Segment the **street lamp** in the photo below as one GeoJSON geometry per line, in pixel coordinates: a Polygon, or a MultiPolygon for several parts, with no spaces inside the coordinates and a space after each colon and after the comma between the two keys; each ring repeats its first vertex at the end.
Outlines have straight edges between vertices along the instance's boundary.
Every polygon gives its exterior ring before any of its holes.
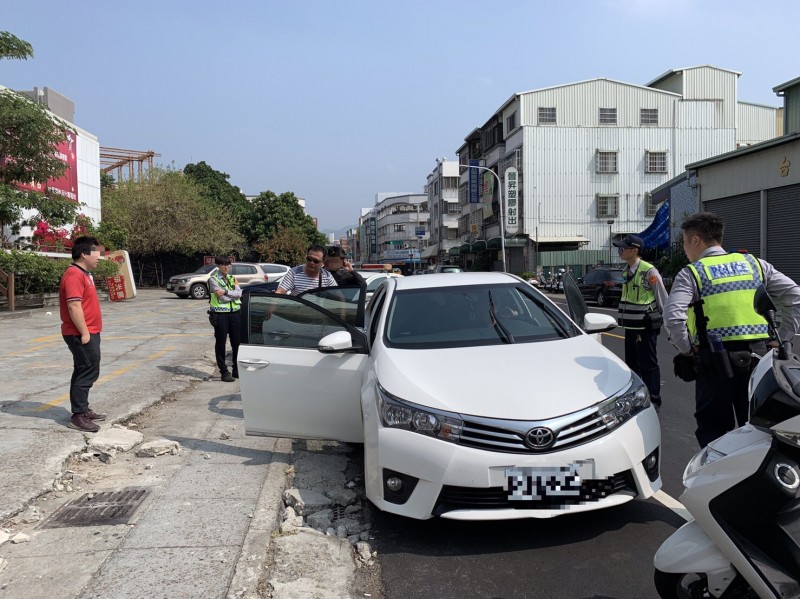
{"type": "Polygon", "coordinates": [[[612,239],[613,241],[612,232],[612,226],[615,222],[612,218],[611,220],[607,220],[607,224],[609,225],[609,264],[610,266],[613,262],[612,253],[612,239]]]}
{"type": "Polygon", "coordinates": [[[505,248],[504,223],[504,211],[503,188],[498,174],[494,172],[491,168],[474,165],[463,164],[459,165],[466,168],[475,168],[481,170],[487,171],[492,174],[497,181],[500,205],[500,211],[499,224],[501,244],[501,255],[503,272],[507,272],[505,248]]]}

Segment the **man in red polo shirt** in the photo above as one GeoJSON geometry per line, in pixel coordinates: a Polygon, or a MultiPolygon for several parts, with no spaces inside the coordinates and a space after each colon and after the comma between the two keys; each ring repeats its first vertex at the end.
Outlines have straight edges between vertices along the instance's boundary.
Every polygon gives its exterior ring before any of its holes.
{"type": "Polygon", "coordinates": [[[70,384],[70,399],[72,415],[68,427],[87,432],[97,432],[100,427],[94,422],[104,420],[106,416],[90,410],[88,399],[89,391],[99,376],[101,355],[100,348],[100,335],[102,328],[102,320],[99,302],[91,271],[97,266],[100,256],[97,239],[85,236],[75,239],[72,249],[73,262],[65,271],[60,281],[59,299],[62,335],[73,356],[74,366],[70,384]]]}

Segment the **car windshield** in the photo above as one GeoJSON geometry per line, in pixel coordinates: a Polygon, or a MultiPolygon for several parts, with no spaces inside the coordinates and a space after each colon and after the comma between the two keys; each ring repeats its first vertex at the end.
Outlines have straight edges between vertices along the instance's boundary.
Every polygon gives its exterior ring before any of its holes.
{"type": "Polygon", "coordinates": [[[207,274],[209,273],[216,268],[216,264],[208,264],[202,266],[195,271],[194,270],[194,274],[207,274]]]}
{"type": "Polygon", "coordinates": [[[563,315],[537,296],[534,290],[513,284],[426,288],[400,291],[395,294],[388,311],[385,338],[386,346],[407,349],[423,349],[453,347],[465,347],[546,341],[574,336],[578,332],[563,315]]]}
{"type": "Polygon", "coordinates": [[[622,283],[623,281],[623,271],[621,270],[611,270],[608,277],[611,281],[622,283]]]}

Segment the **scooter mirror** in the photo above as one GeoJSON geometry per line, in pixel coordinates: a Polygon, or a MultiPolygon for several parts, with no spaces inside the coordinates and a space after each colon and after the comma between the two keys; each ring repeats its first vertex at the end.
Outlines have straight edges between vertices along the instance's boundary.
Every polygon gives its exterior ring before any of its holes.
{"type": "Polygon", "coordinates": [[[776,307],[770,297],[764,285],[762,283],[756,290],[754,298],[754,308],[757,313],[763,317],[767,318],[767,315],[776,311],[776,307]]]}

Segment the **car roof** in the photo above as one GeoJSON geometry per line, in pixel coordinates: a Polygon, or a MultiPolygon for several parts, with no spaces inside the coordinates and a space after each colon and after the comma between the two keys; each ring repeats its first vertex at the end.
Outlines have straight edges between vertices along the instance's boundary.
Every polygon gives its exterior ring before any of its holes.
{"type": "Polygon", "coordinates": [[[437,287],[451,287],[465,285],[520,283],[520,279],[510,274],[501,272],[462,272],[458,273],[438,273],[428,274],[423,277],[395,277],[397,290],[415,289],[437,287]]]}

